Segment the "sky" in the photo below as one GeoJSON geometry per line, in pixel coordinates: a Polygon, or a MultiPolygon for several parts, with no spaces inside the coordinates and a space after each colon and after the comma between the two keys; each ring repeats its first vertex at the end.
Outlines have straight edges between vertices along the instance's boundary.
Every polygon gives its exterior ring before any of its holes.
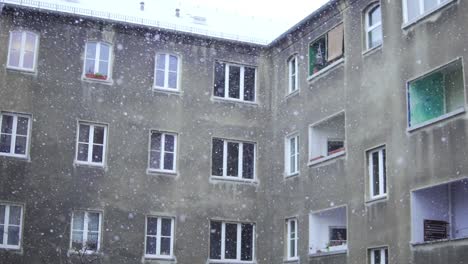
{"type": "Polygon", "coordinates": [[[40,1],[109,12],[117,14],[124,14],[129,16],[140,17],[170,23],[198,28],[206,30],[255,38],[270,42],[327,2],[329,0],[38,0],[40,1]],[[206,18],[206,24],[195,24],[193,16],[206,18]],[[145,11],[140,11],[140,1],[145,1],[145,11]],[[175,16],[175,8],[180,8],[180,17],[175,16]]]}

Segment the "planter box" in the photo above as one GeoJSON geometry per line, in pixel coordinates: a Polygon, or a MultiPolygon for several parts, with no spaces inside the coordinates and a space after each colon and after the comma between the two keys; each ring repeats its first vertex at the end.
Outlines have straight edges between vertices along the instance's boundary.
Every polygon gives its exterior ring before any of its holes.
{"type": "Polygon", "coordinates": [[[94,79],[103,80],[107,80],[107,76],[105,75],[99,75],[101,74],[97,75],[92,73],[89,73],[85,74],[86,79],[87,78],[94,79]]]}

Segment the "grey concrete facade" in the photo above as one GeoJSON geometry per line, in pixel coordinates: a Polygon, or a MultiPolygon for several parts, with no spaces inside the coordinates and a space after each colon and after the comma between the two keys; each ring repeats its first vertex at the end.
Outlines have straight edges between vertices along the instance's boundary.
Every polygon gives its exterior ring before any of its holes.
{"type": "MultiPolygon", "coordinates": [[[[340,263],[370,263],[368,249],[386,246],[389,253],[389,263],[468,263],[468,240],[462,239],[412,245],[411,191],[468,177],[468,125],[465,112],[415,130],[408,130],[407,82],[451,61],[468,56],[468,6],[465,0],[453,1],[410,26],[403,26],[403,1],[381,1],[384,44],[369,52],[364,52],[363,13],[373,0],[335,1],[317,11],[268,46],[249,44],[171,31],[49,13],[6,5],[0,16],[0,111],[30,114],[32,119],[28,159],[0,156],[0,203],[23,205],[22,237],[20,250],[0,249],[0,264],[59,264],[69,257],[72,210],[95,210],[102,213],[102,240],[98,256],[102,263],[170,263],[195,264],[210,263],[210,219],[255,223],[255,264],[292,263],[329,264],[340,263]],[[256,177],[253,183],[211,179],[212,137],[256,142],[256,177]],[[347,251],[339,254],[309,255],[310,213],[345,205],[347,213],[347,251]],[[256,103],[236,102],[213,98],[214,66],[216,60],[256,66],[256,103]],[[344,111],[346,136],[344,155],[316,165],[309,165],[309,126],[344,111]],[[344,25],[344,60],[315,78],[309,78],[308,51],[310,43],[340,23],[344,25]],[[75,164],[78,120],[108,124],[107,156],[103,168],[75,164]],[[145,259],[145,220],[148,215],[175,217],[174,260],[145,259]],[[151,129],[178,133],[176,176],[147,172],[149,136],[151,129]],[[20,28],[38,33],[40,39],[36,72],[30,73],[9,69],[7,65],[9,31],[20,28]],[[82,79],[85,42],[90,40],[105,41],[113,46],[112,82],[105,83],[82,79]],[[169,93],[152,90],[156,52],[169,52],[180,56],[180,93],[169,93]],[[369,202],[366,151],[384,145],[387,153],[386,165],[388,194],[383,200],[369,202]],[[292,133],[299,134],[299,174],[285,177],[285,137],[292,133]],[[285,261],[285,218],[298,218],[298,261],[285,261]],[[298,54],[299,92],[288,95],[288,58],[298,54]]],[[[468,75],[468,71],[463,63],[464,81],[468,75]]]]}

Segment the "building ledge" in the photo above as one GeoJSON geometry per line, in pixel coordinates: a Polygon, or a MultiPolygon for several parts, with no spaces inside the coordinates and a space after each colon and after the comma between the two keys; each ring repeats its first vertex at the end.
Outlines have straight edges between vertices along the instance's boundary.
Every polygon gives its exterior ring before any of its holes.
{"type": "Polygon", "coordinates": [[[463,107],[460,108],[453,111],[440,116],[436,118],[431,119],[427,121],[411,126],[407,128],[407,132],[411,132],[417,130],[421,128],[426,127],[431,125],[458,115],[465,113],[465,108],[463,107]]]}
{"type": "Polygon", "coordinates": [[[417,242],[411,242],[410,245],[414,247],[413,248],[423,247],[425,246],[438,245],[451,244],[452,241],[453,243],[461,241],[468,242],[468,237],[460,237],[462,238],[443,239],[435,240],[431,241],[417,242]]]}
{"type": "Polygon", "coordinates": [[[337,158],[344,156],[346,153],[346,151],[344,150],[342,151],[340,151],[327,156],[316,159],[311,160],[307,165],[310,166],[314,166],[334,159],[337,158]]]}
{"type": "Polygon", "coordinates": [[[343,250],[340,250],[324,252],[309,254],[309,258],[313,258],[317,257],[328,256],[336,255],[347,254],[347,249],[343,250]]]}
{"type": "Polygon", "coordinates": [[[308,83],[309,82],[312,82],[318,79],[323,76],[327,73],[344,64],[344,57],[343,57],[334,62],[322,69],[307,78],[308,83]]]}

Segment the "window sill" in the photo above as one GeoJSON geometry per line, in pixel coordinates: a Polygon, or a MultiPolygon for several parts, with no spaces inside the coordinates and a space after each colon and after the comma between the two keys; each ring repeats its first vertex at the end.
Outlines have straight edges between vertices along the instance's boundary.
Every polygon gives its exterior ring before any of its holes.
{"type": "Polygon", "coordinates": [[[145,260],[159,260],[170,261],[174,261],[177,260],[173,257],[175,256],[166,256],[150,255],[146,255],[144,256],[145,260]]]}
{"type": "Polygon", "coordinates": [[[0,246],[0,250],[16,251],[19,251],[17,252],[21,251],[21,247],[19,246],[0,246]]]}
{"type": "Polygon", "coordinates": [[[87,250],[84,252],[80,250],[73,249],[69,249],[68,251],[68,255],[79,255],[83,254],[87,256],[101,256],[104,254],[98,250],[98,251],[87,250]]]}
{"type": "Polygon", "coordinates": [[[234,99],[228,98],[218,97],[212,96],[211,99],[212,101],[217,102],[229,102],[236,103],[244,105],[247,105],[258,106],[258,103],[255,101],[247,101],[238,99],[234,99]]]}
{"type": "Polygon", "coordinates": [[[289,93],[285,96],[285,99],[288,99],[293,97],[299,94],[300,93],[300,89],[299,88],[294,91],[289,93]]]}
{"type": "Polygon", "coordinates": [[[417,17],[410,21],[406,22],[402,25],[402,29],[407,29],[416,24],[427,17],[437,12],[447,6],[456,1],[454,0],[448,0],[448,1],[436,7],[417,17]]]}
{"type": "Polygon", "coordinates": [[[148,168],[146,172],[149,175],[161,176],[165,176],[174,177],[178,175],[179,174],[175,171],[167,171],[163,170],[151,169],[148,168]]]}
{"type": "Polygon", "coordinates": [[[226,176],[227,177],[221,176],[212,176],[214,175],[210,176],[210,182],[229,182],[247,184],[253,184],[255,185],[259,183],[254,179],[246,179],[234,177],[230,177],[226,176]]]}
{"type": "Polygon", "coordinates": [[[35,69],[28,69],[17,67],[7,66],[6,69],[12,71],[22,73],[29,75],[36,75],[37,73],[35,69]]]}
{"type": "Polygon", "coordinates": [[[418,242],[411,242],[410,245],[414,247],[418,247],[427,245],[442,244],[464,240],[468,240],[468,237],[460,237],[462,238],[444,239],[430,241],[418,242]]]}
{"type": "Polygon", "coordinates": [[[0,156],[8,158],[10,158],[18,160],[26,161],[30,162],[31,161],[29,157],[29,156],[11,154],[2,152],[0,152],[0,156]]]}
{"type": "Polygon", "coordinates": [[[106,80],[96,79],[92,78],[88,78],[84,76],[82,76],[82,81],[84,81],[90,83],[97,83],[107,85],[113,85],[113,80],[110,78],[106,80]]]}
{"type": "Polygon", "coordinates": [[[383,43],[380,44],[374,47],[368,49],[362,52],[362,56],[365,57],[369,56],[373,54],[382,50],[383,43]]]}
{"type": "Polygon", "coordinates": [[[286,264],[293,263],[299,263],[300,260],[299,257],[295,257],[293,258],[286,259],[282,262],[286,264]]]}
{"type": "Polygon", "coordinates": [[[343,156],[347,153],[346,152],[344,149],[343,151],[337,152],[331,155],[326,156],[322,158],[311,161],[309,161],[308,166],[314,166],[318,164],[323,163],[327,161],[332,160],[339,157],[343,156]]]}
{"type": "Polygon", "coordinates": [[[300,173],[299,174],[299,170],[298,172],[290,174],[285,173],[284,176],[285,179],[289,179],[293,178],[298,177],[300,173]]]}
{"type": "Polygon", "coordinates": [[[450,118],[460,114],[465,113],[465,108],[463,107],[449,113],[442,115],[438,117],[421,123],[407,128],[407,132],[411,132],[419,129],[425,127],[429,126],[436,123],[450,118]]]}
{"type": "Polygon", "coordinates": [[[314,257],[318,257],[334,255],[347,254],[347,249],[343,250],[338,250],[325,252],[315,253],[309,254],[309,257],[313,258],[314,257]]]}
{"type": "Polygon", "coordinates": [[[381,195],[383,196],[378,196],[370,198],[365,201],[366,204],[368,205],[380,202],[383,202],[388,200],[388,195],[381,195]]]}
{"type": "Polygon", "coordinates": [[[155,92],[169,94],[178,95],[182,95],[182,93],[180,89],[173,89],[157,87],[152,87],[152,91],[155,92]]]}
{"type": "Polygon", "coordinates": [[[229,260],[215,260],[209,259],[207,263],[212,264],[212,263],[215,264],[254,264],[257,262],[255,261],[247,261],[229,260]]]}
{"type": "Polygon", "coordinates": [[[97,164],[84,162],[76,161],[75,159],[74,164],[76,166],[85,167],[101,169],[105,169],[105,168],[104,164],[97,164]]]}
{"type": "Polygon", "coordinates": [[[315,73],[307,78],[307,81],[310,82],[314,80],[319,78],[319,77],[336,68],[339,66],[343,65],[344,61],[344,58],[341,58],[326,67],[315,73]]]}

